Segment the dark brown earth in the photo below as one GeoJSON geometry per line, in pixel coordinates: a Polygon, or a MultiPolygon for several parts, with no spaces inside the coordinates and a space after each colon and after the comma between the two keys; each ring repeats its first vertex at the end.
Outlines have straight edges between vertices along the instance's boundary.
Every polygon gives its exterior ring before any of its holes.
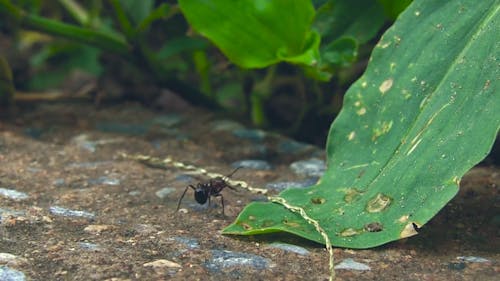
{"type": "MultiPolygon", "coordinates": [[[[232,171],[231,163],[244,159],[264,159],[273,166],[271,170],[241,169],[234,177],[259,187],[271,182],[305,180],[288,169],[291,162],[323,154],[319,148],[310,147],[295,153],[279,152],[278,144],[284,138],[270,134],[262,139],[236,137],[231,130],[215,130],[212,122],[221,118],[198,109],[186,108],[160,121],[156,118],[167,113],[152,112],[133,103],[97,109],[91,105],[80,103],[52,103],[22,109],[0,122],[0,187],[26,193],[29,198],[17,199],[0,196],[0,253],[15,255],[0,258],[0,269],[22,272],[28,280],[328,280],[328,254],[322,246],[284,235],[245,237],[222,236],[219,232],[232,221],[247,203],[265,198],[244,190],[237,191],[223,190],[226,216],[222,216],[219,200],[214,198],[215,208],[198,208],[190,189],[182,203],[181,212],[175,213],[177,202],[187,184],[196,184],[198,177],[187,178],[181,169],[157,169],[119,157],[119,152],[137,153],[161,157],[171,156],[177,160],[223,174],[232,171]],[[217,267],[217,253],[223,250],[260,256],[270,262],[265,265],[241,264],[243,258],[225,260],[237,264],[217,267]],[[303,255],[268,246],[277,241],[292,243],[307,249],[310,253],[303,255]],[[51,207],[85,211],[95,217],[58,215],[51,207]],[[155,193],[165,187],[172,187],[173,192],[161,198],[155,193]],[[145,126],[151,119],[159,122],[145,126]]],[[[349,257],[371,267],[370,271],[336,270],[337,280],[497,280],[500,272],[499,205],[500,167],[483,165],[473,169],[462,180],[460,193],[429,223],[419,230],[420,235],[370,250],[334,249],[336,264],[349,257]],[[484,258],[483,262],[460,260],[459,256],[484,258]]]]}

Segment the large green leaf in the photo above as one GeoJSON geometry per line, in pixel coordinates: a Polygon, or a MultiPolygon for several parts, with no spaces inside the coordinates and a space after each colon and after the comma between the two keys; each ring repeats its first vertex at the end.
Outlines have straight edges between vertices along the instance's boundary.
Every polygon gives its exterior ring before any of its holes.
{"type": "Polygon", "coordinates": [[[318,60],[319,35],[310,29],[315,13],[314,8],[311,1],[301,0],[276,0],[272,1],[264,0],[179,0],[180,7],[185,17],[192,27],[204,36],[208,38],[234,63],[247,68],[265,67],[281,61],[309,65],[315,64],[318,60]]]}
{"type": "MultiPolygon", "coordinates": [[[[287,189],[279,195],[291,205],[300,207],[326,231],[333,245],[356,248],[368,248],[415,234],[413,225],[421,226],[427,222],[457,193],[460,180],[466,171],[486,156],[498,132],[500,124],[499,58],[500,46],[499,38],[499,0],[457,0],[453,1],[423,0],[414,2],[385,34],[374,50],[367,71],[349,90],[345,97],[343,109],[332,125],[327,143],[328,171],[316,185],[306,189],[287,189]]],[[[325,241],[301,216],[276,203],[252,203],[240,214],[235,222],[223,231],[227,234],[252,234],[285,231],[319,242],[325,241]]]]}

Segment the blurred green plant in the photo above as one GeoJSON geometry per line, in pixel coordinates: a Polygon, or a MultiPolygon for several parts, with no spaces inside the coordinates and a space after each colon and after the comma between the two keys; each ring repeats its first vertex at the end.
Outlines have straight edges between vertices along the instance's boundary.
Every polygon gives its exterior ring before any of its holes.
{"type": "MultiPolygon", "coordinates": [[[[102,61],[103,56],[120,56],[126,68],[133,68],[128,75],[141,75],[161,87],[170,88],[194,104],[202,104],[215,109],[221,108],[247,116],[257,127],[285,125],[291,134],[309,126],[302,126],[313,116],[321,116],[329,122],[339,106],[332,106],[347,86],[362,70],[364,63],[357,65],[359,58],[366,58],[374,39],[391,16],[383,11],[401,1],[341,0],[315,1],[300,0],[286,1],[179,1],[179,4],[154,1],[112,0],[105,2],[93,0],[86,1],[62,0],[51,2],[32,0],[12,1],[0,0],[0,25],[19,35],[20,42],[41,42],[42,48],[30,57],[30,65],[35,75],[19,84],[20,89],[37,90],[58,86],[72,69],[80,69],[95,76],[101,76],[113,71],[113,65],[102,61]],[[198,36],[195,31],[209,39],[233,63],[240,68],[231,67],[210,43],[198,36]],[[51,38],[35,36],[20,30],[31,30],[51,35],[51,38]],[[287,111],[283,101],[298,100],[292,111],[287,111]],[[331,92],[332,83],[337,90],[331,92]],[[190,25],[193,29],[186,33],[190,25]]],[[[315,135],[310,132],[302,133],[303,136],[315,135]]],[[[122,72],[121,66],[113,72],[122,72]]]]}

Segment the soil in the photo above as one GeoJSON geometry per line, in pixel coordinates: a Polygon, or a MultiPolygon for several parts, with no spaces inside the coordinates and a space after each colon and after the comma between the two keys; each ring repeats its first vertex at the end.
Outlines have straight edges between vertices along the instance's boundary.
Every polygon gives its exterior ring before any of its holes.
{"type": "MultiPolygon", "coordinates": [[[[286,138],[271,134],[263,139],[255,132],[243,138],[234,135],[234,123],[222,122],[219,116],[196,108],[186,107],[166,113],[150,111],[136,104],[123,104],[96,109],[92,104],[55,102],[23,108],[0,122],[0,187],[21,192],[29,197],[0,196],[0,252],[15,255],[0,259],[0,268],[17,272],[23,273],[28,280],[328,280],[328,254],[323,246],[283,234],[263,236],[239,237],[221,235],[221,230],[233,221],[239,212],[251,201],[264,200],[265,196],[245,191],[222,190],[226,210],[223,217],[219,198],[214,198],[210,209],[195,203],[191,189],[182,201],[180,212],[176,212],[177,202],[188,184],[194,184],[204,179],[177,168],[158,169],[119,157],[120,152],[167,157],[226,175],[232,171],[231,163],[244,159],[263,159],[273,167],[269,170],[241,169],[234,177],[260,187],[270,182],[305,180],[288,169],[291,162],[324,155],[321,148],[309,147],[296,153],[281,153],[278,144],[286,138]],[[298,245],[308,252],[302,254],[269,246],[278,241],[298,245]],[[244,263],[246,254],[255,255],[268,262],[244,263]],[[220,253],[244,253],[238,258],[216,258],[220,253]],[[215,130],[215,124],[224,124],[228,129],[215,130]]],[[[497,280],[500,272],[499,201],[500,169],[490,164],[475,167],[462,180],[460,193],[430,222],[419,230],[419,235],[369,250],[334,249],[335,264],[349,258],[369,266],[370,270],[336,269],[337,280],[497,280]]]]}

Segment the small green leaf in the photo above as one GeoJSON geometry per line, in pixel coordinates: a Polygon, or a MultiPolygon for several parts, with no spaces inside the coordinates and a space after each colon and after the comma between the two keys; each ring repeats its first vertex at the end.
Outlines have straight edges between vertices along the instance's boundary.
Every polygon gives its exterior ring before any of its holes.
{"type": "Polygon", "coordinates": [[[382,27],[384,23],[385,19],[384,13],[381,5],[375,1],[371,0],[330,0],[319,8],[314,23],[314,27],[320,32],[323,43],[329,43],[343,37],[348,37],[353,38],[358,41],[358,44],[362,44],[373,38],[382,27]]]}
{"type": "MultiPolygon", "coordinates": [[[[345,97],[343,109],[332,125],[327,142],[328,170],[316,185],[306,189],[288,189],[279,194],[289,205],[301,208],[325,230],[334,246],[357,248],[369,248],[416,234],[413,225],[423,226],[457,193],[460,180],[464,173],[485,157],[492,146],[500,126],[499,56],[498,29],[500,7],[497,0],[459,0],[453,1],[424,0],[414,2],[385,34],[375,48],[366,72],[348,91],[345,97]]],[[[323,238],[305,220],[276,203],[253,203],[246,207],[234,223],[223,231],[227,234],[252,234],[284,231],[296,234],[308,239],[324,243],[323,238]]]]}
{"type": "Polygon", "coordinates": [[[203,0],[180,0],[179,4],[184,15],[193,28],[209,39],[234,63],[247,68],[254,68],[265,67],[283,61],[308,65],[314,65],[318,60],[319,35],[310,29],[315,13],[314,7],[310,1],[298,0],[277,0],[273,1],[261,0],[219,0],[215,1],[203,0]]]}

